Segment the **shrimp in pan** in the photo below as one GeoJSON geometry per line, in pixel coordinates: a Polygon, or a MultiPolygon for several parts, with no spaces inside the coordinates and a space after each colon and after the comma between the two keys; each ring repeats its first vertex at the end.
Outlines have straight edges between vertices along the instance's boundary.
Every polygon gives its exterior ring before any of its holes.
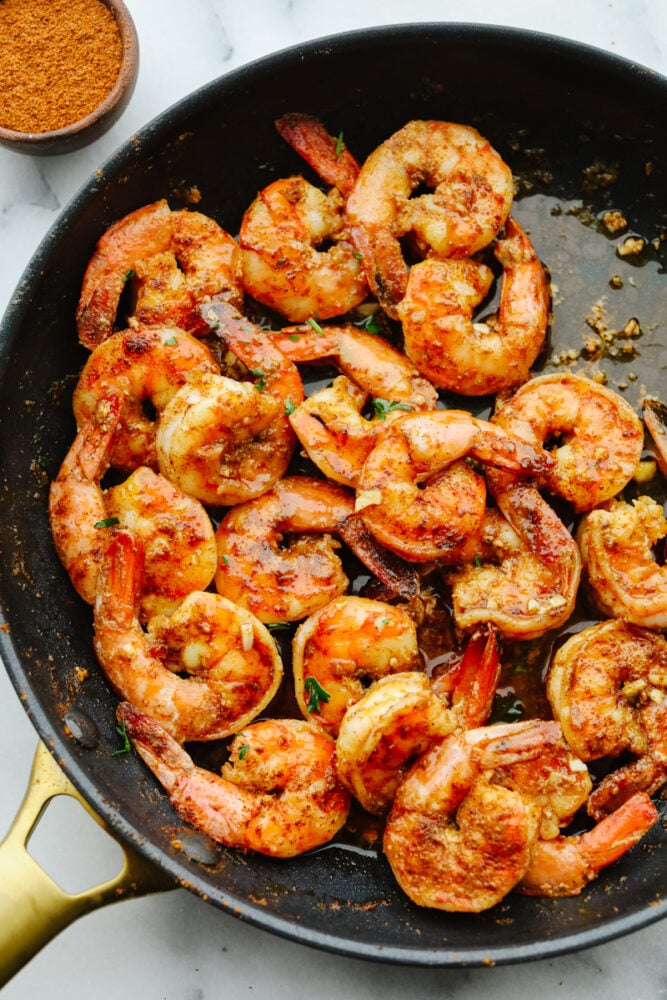
{"type": "MultiPolygon", "coordinates": [[[[497,508],[489,508],[485,513],[473,559],[446,572],[446,579],[451,588],[454,620],[459,631],[468,633],[484,622],[492,622],[506,639],[517,640],[535,639],[565,623],[573,612],[579,587],[580,575],[580,562],[574,542],[564,527],[552,532],[546,527],[551,543],[550,558],[543,558],[538,547],[532,550],[520,533],[509,522],[497,508]]],[[[539,517],[544,507],[531,512],[539,517]]]]}
{"type": "Polygon", "coordinates": [[[289,423],[287,411],[303,399],[303,387],[298,371],[265,334],[224,301],[212,299],[203,310],[204,319],[237,358],[247,367],[253,381],[238,381],[220,374],[205,374],[181,387],[160,414],[155,437],[160,471],[190,494],[210,505],[226,506],[246,501],[265,493],[287,470],[297,439],[289,423]]]}
{"type": "Polygon", "coordinates": [[[497,315],[483,322],[473,322],[473,311],[489,290],[493,277],[489,267],[472,259],[446,260],[432,257],[416,264],[411,268],[405,296],[396,309],[403,326],[406,353],[420,371],[439,387],[465,395],[476,396],[494,393],[518,386],[528,379],[531,367],[543,347],[548,324],[550,296],[547,276],[528,238],[516,221],[510,217],[505,224],[505,236],[496,243],[495,254],[503,267],[502,290],[497,315]]]}
{"type": "Polygon", "coordinates": [[[125,701],[119,706],[118,717],[138,753],[168,793],[170,801],[182,819],[223,845],[282,858],[292,857],[328,842],[345,823],[349,809],[349,795],[336,778],[333,740],[304,721],[293,719],[269,719],[246,726],[233,740],[229,758],[219,774],[197,766],[179,743],[174,740],[153,720],[125,701]]]}
{"type": "Polygon", "coordinates": [[[344,199],[335,187],[326,194],[299,175],[274,181],[260,192],[243,216],[239,234],[244,288],[253,298],[275,310],[292,322],[302,322],[312,316],[324,319],[344,314],[364,301],[368,294],[368,286],[355,249],[350,240],[343,215],[344,199]]]}
{"type": "Polygon", "coordinates": [[[578,895],[603,867],[610,865],[638,843],[659,818],[658,811],[647,794],[639,792],[633,795],[615,810],[600,820],[591,830],[572,836],[560,835],[556,838],[538,841],[533,858],[528,869],[516,887],[516,891],[526,895],[556,897],[578,895]]]}
{"type": "Polygon", "coordinates": [[[443,684],[417,669],[387,674],[372,682],[360,699],[350,702],[341,720],[336,743],[337,772],[343,783],[368,812],[381,814],[387,811],[405,772],[412,761],[456,728],[467,728],[483,724],[490,712],[500,672],[500,661],[495,633],[491,630],[477,633],[468,642],[452,686],[445,691],[443,684]]]}
{"type": "Polygon", "coordinates": [[[307,618],[298,628],[293,641],[293,670],[296,700],[305,718],[311,719],[333,735],[337,734],[340,723],[348,708],[364,694],[365,687],[372,680],[402,671],[423,669],[423,661],[418,648],[416,624],[402,609],[383,602],[352,595],[345,595],[336,598],[307,618]]]}
{"type": "Polygon", "coordinates": [[[629,753],[633,759],[602,779],[591,794],[588,807],[595,819],[612,810],[636,791],[655,793],[667,780],[667,642],[660,633],[617,620],[603,622],[572,635],[556,652],[549,667],[547,679],[547,695],[555,717],[559,720],[568,743],[582,760],[589,761],[629,753]]]}
{"type": "Polygon", "coordinates": [[[137,615],[136,595],[141,579],[141,548],[128,532],[118,531],[110,538],[99,575],[98,594],[94,608],[94,647],[101,667],[115,690],[161,724],[179,742],[220,739],[240,730],[267,706],[279,688],[283,674],[282,663],[271,634],[253,615],[219,595],[208,592],[191,592],[171,615],[160,615],[150,620],[147,632],[142,629],[137,615]]]}
{"type": "Polygon", "coordinates": [[[90,420],[100,399],[113,393],[122,399],[121,417],[115,433],[109,460],[114,468],[129,472],[142,465],[158,470],[155,439],[156,431],[155,413],[159,414],[182,385],[201,373],[220,372],[209,348],[187,333],[166,326],[148,326],[114,333],[95,348],[83,368],[73,395],[73,406],[78,428],[90,420]]]}
{"type": "Polygon", "coordinates": [[[172,611],[190,591],[206,589],[213,579],[216,567],[216,550],[214,533],[210,518],[200,503],[148,468],[140,467],[123,482],[103,491],[99,483],[106,469],[113,436],[120,414],[119,399],[113,397],[101,401],[92,420],[83,425],[50,488],[49,519],[56,550],[79,595],[90,604],[94,603],[97,592],[98,573],[110,526],[116,523],[132,531],[141,541],[146,555],[140,595],[139,615],[143,622],[154,614],[172,611]]]}
{"type": "Polygon", "coordinates": [[[419,412],[436,409],[437,391],[418,371],[407,357],[382,338],[349,325],[328,325],[321,328],[318,324],[284,328],[280,333],[271,335],[280,350],[296,363],[307,363],[324,359],[329,359],[342,374],[331,385],[310,396],[290,415],[290,422],[311,460],[330,478],[345,485],[355,486],[363,463],[373,447],[377,437],[388,423],[407,412],[419,412]],[[361,412],[370,400],[376,415],[367,419],[361,412]]]}
{"type": "MultiPolygon", "coordinates": [[[[537,446],[555,440],[555,446],[550,449],[555,461],[552,467],[540,480],[540,484],[552,493],[569,501],[577,511],[589,510],[612,498],[624,488],[632,477],[643,451],[644,433],[641,422],[631,405],[613,391],[580,374],[565,373],[537,376],[519,388],[510,399],[499,408],[491,420],[498,426],[521,437],[537,446]]],[[[496,497],[512,483],[511,473],[491,470],[488,477],[491,490],[496,497]]]]}
{"type": "MultiPolygon", "coordinates": [[[[80,342],[91,350],[113,333],[122,292],[127,282],[131,284],[134,302],[127,326],[160,325],[175,326],[193,333],[206,332],[199,313],[199,303],[207,296],[224,294],[238,306],[242,301],[238,244],[214,220],[200,213],[184,210],[172,211],[164,199],[136,210],[114,223],[101,237],[85,272],[76,316],[80,342]]],[[[119,318],[119,325],[127,325],[119,318]]]]}
{"type": "Polygon", "coordinates": [[[475,535],[482,523],[486,499],[484,480],[462,459],[469,455],[484,463],[503,467],[522,477],[547,472],[554,460],[540,447],[535,447],[516,435],[501,430],[493,424],[473,417],[465,411],[438,410],[420,414],[405,414],[386,428],[364,464],[357,486],[356,505],[370,531],[391,551],[409,561],[446,560],[449,564],[459,562],[475,543],[475,535]]]}
{"type": "Polygon", "coordinates": [[[389,316],[397,318],[397,307],[406,293],[409,269],[403,254],[401,239],[409,238],[418,257],[434,256],[452,258],[467,258],[494,240],[509,215],[514,193],[511,170],[487,141],[474,128],[449,122],[418,120],[410,122],[380,145],[363,163],[356,183],[347,201],[347,219],[353,241],[360,255],[370,287],[389,316]],[[426,194],[413,194],[422,184],[431,190],[426,194]]]}
{"type": "Polygon", "coordinates": [[[641,496],[631,502],[613,500],[589,512],[581,519],[576,536],[582,556],[588,594],[593,603],[603,616],[620,618],[637,625],[660,629],[667,628],[667,567],[656,560],[654,548],[667,534],[667,523],[662,506],[648,496],[641,496]]]}

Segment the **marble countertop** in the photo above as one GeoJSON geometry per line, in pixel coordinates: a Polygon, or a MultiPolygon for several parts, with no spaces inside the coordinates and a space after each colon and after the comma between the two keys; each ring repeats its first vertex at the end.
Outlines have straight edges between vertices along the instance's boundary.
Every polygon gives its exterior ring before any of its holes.
{"type": "MultiPolygon", "coordinates": [[[[74,923],[45,947],[3,990],[6,1000],[30,998],[124,1000],[134,995],[171,1000],[203,1000],[221,995],[269,1000],[307,998],[315,993],[323,1000],[338,998],[456,997],[465,1000],[491,995],[497,1000],[523,1000],[537,996],[575,998],[602,995],[609,1000],[656,1000],[667,995],[667,959],[660,945],[666,929],[660,922],[622,939],[564,957],[507,967],[445,970],[399,968],[338,957],[289,942],[241,923],[181,889],[104,908],[74,923]]],[[[142,64],[133,100],[112,130],[89,147],[64,157],[30,158],[0,148],[0,313],[4,310],[24,269],[48,228],[86,179],[135,130],[192,90],[225,72],[272,51],[327,34],[374,25],[429,20],[465,21],[528,28],[587,42],[667,75],[667,7],[662,0],[503,0],[468,0],[464,6],[447,0],[339,0],[334,4],[316,0],[168,0],[126,0],[138,28],[142,64]]],[[[119,849],[68,799],[50,805],[31,846],[38,859],[71,889],[94,884],[101,873],[112,876],[118,868],[119,849]],[[83,884],[69,885],[71,855],[84,858],[83,884]]],[[[8,828],[24,792],[37,739],[4,671],[0,671],[0,788],[0,834],[8,828]]]]}

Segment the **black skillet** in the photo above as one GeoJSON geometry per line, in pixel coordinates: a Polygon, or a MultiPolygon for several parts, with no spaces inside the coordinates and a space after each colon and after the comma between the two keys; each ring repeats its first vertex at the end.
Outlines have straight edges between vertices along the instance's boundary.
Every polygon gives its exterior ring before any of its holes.
{"type": "Polygon", "coordinates": [[[401,894],[382,856],[342,843],[287,862],[220,849],[197,862],[197,851],[179,846],[182,825],[136,755],[116,756],[115,697],[98,671],[91,649],[91,613],[73,593],[53,550],[46,515],[47,487],[72,439],[71,391],[86,355],[77,345],[73,318],[84,267],[99,235],[115,219],[162,196],[181,207],[192,188],[202,193],[198,208],[235,232],[243,209],[269,180],[305,169],[274,129],[273,119],[290,110],[317,114],[361,158],[410,118],[436,118],[474,124],[510,163],[518,180],[515,211],[550,269],[555,290],[551,345],[538,365],[548,371],[562,354],[575,370],[606,370],[608,382],[636,404],[642,388],[660,394],[666,353],[664,260],[660,236],[667,230],[665,109],[667,81],[640,67],[579,44],[512,29],[466,25],[429,24],[385,27],[320,40],[267,57],[217,80],[177,104],[128,141],[81,190],[42,243],[16,291],[1,328],[2,387],[0,437],[0,598],[6,627],[0,633],[3,659],[31,720],[76,787],[116,834],[169,877],[242,919],[295,940],[343,954],[395,963],[443,966],[517,962],[562,953],[609,940],[660,919],[666,913],[664,829],[659,823],[641,845],[598,879],[578,898],[551,901],[512,896],[481,916],[453,915],[416,908],[401,894]],[[601,360],[582,352],[598,302],[609,330],[620,331],[631,318],[639,320],[641,335],[612,337],[601,360]],[[611,235],[600,221],[605,210],[622,210],[628,231],[611,235]],[[621,257],[617,252],[628,233],[647,241],[639,255],[621,257]],[[76,669],[90,670],[84,683],[76,683],[76,669]]]}

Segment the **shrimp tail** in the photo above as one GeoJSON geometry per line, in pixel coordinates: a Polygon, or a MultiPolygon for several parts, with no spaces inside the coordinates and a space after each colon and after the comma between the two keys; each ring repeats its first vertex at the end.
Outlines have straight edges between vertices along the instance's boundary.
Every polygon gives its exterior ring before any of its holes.
{"type": "Polygon", "coordinates": [[[491,624],[474,633],[468,641],[458,672],[452,699],[452,707],[456,712],[461,726],[466,729],[481,726],[490,714],[501,670],[497,629],[491,624]]]}
{"type": "Polygon", "coordinates": [[[129,738],[134,748],[170,795],[173,791],[179,776],[184,775],[193,769],[193,762],[181,745],[156,721],[140,711],[131,702],[121,702],[117,709],[117,720],[129,738]]]}
{"type": "Polygon", "coordinates": [[[95,606],[96,630],[107,628],[124,630],[130,627],[136,615],[143,576],[144,554],[141,542],[128,531],[118,530],[111,535],[104,554],[102,570],[98,576],[98,590],[95,606]]]}
{"type": "Polygon", "coordinates": [[[337,137],[331,136],[321,121],[313,116],[302,113],[288,113],[275,120],[275,127],[283,139],[300,155],[325,183],[337,188],[344,197],[348,196],[354,186],[360,170],[359,164],[342,141],[342,133],[337,137]]]}
{"type": "Polygon", "coordinates": [[[339,528],[339,536],[357,557],[377,578],[384,587],[387,600],[397,599],[409,600],[419,594],[420,584],[418,571],[399,557],[380,545],[361,519],[356,514],[344,519],[339,528]]]}

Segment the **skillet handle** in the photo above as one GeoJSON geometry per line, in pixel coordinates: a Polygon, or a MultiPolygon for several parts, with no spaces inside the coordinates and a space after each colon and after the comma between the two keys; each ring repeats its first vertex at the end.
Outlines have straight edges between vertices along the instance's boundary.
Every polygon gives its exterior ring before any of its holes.
{"type": "Polygon", "coordinates": [[[113,837],[107,826],[94,812],[60,768],[41,741],[35,754],[29,785],[13,824],[0,846],[0,988],[44,946],[62,930],[87,912],[112,902],[174,888],[174,883],[124,843],[118,842],[125,856],[123,868],[115,878],[78,894],[69,894],[62,890],[28,853],[27,844],[49,801],[57,795],[65,794],[75,798],[100,825],[113,837]]]}

